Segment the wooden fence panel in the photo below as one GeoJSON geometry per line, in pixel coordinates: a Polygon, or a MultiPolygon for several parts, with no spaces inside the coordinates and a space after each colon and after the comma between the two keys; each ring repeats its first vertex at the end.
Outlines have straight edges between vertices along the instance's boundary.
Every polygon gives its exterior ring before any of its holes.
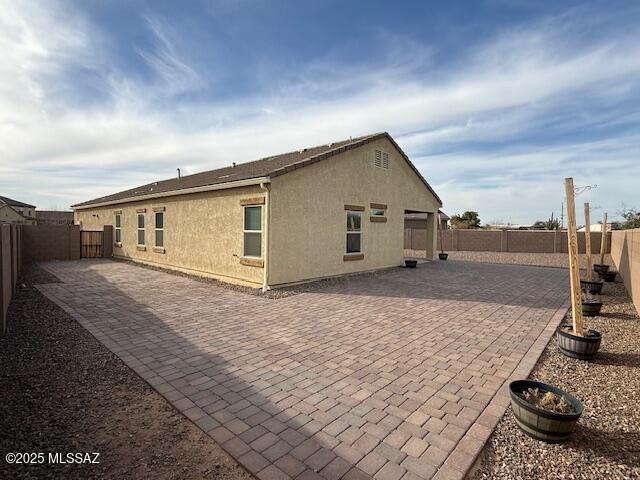
{"type": "Polygon", "coordinates": [[[103,255],[103,231],[93,231],[83,230],[81,233],[81,258],[101,258],[103,255]]]}

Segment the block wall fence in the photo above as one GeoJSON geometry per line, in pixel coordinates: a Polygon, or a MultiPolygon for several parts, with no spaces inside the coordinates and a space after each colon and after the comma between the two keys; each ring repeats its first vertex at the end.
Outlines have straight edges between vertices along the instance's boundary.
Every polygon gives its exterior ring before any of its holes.
{"type": "Polygon", "coordinates": [[[611,256],[614,263],[624,282],[626,288],[633,301],[637,312],[640,313],[640,228],[636,229],[622,230],[612,232],[611,247],[611,256]]]}
{"type": "Polygon", "coordinates": [[[22,268],[23,259],[22,240],[23,230],[21,225],[4,224],[0,224],[0,335],[5,334],[8,308],[17,284],[17,280],[22,268]]]}
{"type": "MultiPolygon", "coordinates": [[[[459,251],[529,253],[567,253],[567,231],[498,230],[475,230],[449,229],[441,232],[445,251],[459,251]]],[[[404,249],[423,250],[425,246],[426,232],[419,221],[405,221],[404,249]]],[[[602,234],[594,231],[591,235],[592,251],[597,254],[600,250],[600,242],[602,234]]],[[[578,246],[580,254],[585,252],[585,232],[578,232],[578,246]]],[[[611,233],[608,233],[609,237],[607,252],[610,253],[611,233]]],[[[441,249],[439,233],[438,238],[438,249],[441,249]]]]}
{"type": "MultiPolygon", "coordinates": [[[[6,321],[9,304],[14,293],[23,264],[34,262],[57,260],[78,260],[81,256],[81,236],[80,225],[28,225],[0,224],[0,336],[6,332],[7,325],[6,321]]],[[[103,257],[112,257],[113,226],[105,226],[103,257]]]]}

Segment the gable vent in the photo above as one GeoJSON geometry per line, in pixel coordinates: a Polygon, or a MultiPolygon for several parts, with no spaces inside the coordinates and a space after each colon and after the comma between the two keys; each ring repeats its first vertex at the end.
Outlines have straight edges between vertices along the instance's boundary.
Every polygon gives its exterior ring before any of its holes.
{"type": "Polygon", "coordinates": [[[386,152],[379,150],[375,150],[374,157],[374,163],[375,167],[384,169],[388,169],[389,167],[389,154],[386,152]]]}

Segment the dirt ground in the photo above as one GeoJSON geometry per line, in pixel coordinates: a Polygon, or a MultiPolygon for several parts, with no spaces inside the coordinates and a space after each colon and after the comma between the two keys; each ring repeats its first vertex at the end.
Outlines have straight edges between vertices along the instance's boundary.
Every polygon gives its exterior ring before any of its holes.
{"type": "Polygon", "coordinates": [[[58,307],[49,301],[34,288],[33,284],[55,282],[56,278],[35,266],[26,268],[9,310],[8,333],[0,341],[0,479],[41,478],[85,479],[90,478],[217,479],[230,480],[252,478],[211,439],[171,406],[146,383],[58,307]],[[99,463],[67,464],[49,463],[49,453],[76,453],[97,452],[99,463]],[[8,464],[5,455],[12,452],[44,452],[43,464],[34,456],[35,464],[8,464]]]}

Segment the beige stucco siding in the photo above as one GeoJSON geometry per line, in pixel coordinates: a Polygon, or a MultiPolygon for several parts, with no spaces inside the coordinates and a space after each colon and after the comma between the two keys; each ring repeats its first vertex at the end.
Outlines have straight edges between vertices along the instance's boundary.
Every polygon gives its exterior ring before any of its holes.
{"type": "MultiPolygon", "coordinates": [[[[240,264],[243,248],[243,208],[240,201],[244,199],[265,197],[259,186],[245,187],[175,196],[88,209],[75,210],[75,222],[81,222],[83,230],[100,230],[105,225],[115,225],[115,211],[121,211],[121,230],[122,246],[114,246],[114,256],[215,277],[235,283],[247,283],[261,287],[263,279],[263,268],[240,264]],[[164,253],[154,252],[155,234],[154,208],[165,207],[164,228],[164,253]],[[137,213],[138,209],[145,209],[145,235],[146,251],[137,248],[137,213]]],[[[262,239],[264,252],[265,235],[262,239]]]]}
{"type": "Polygon", "coordinates": [[[0,205],[0,223],[4,222],[6,223],[31,224],[35,224],[35,220],[28,219],[21,215],[15,210],[11,207],[7,205],[0,205]]]}
{"type": "MultiPolygon", "coordinates": [[[[393,145],[385,138],[272,179],[271,188],[269,284],[276,285],[400,265],[403,261],[404,219],[405,210],[436,213],[439,205],[437,200],[416,175],[393,145]],[[344,261],[346,238],[346,219],[345,204],[365,207],[362,219],[362,243],[364,256],[362,260],[344,261]],[[371,203],[387,204],[387,223],[375,223],[370,221],[371,203]],[[374,152],[378,148],[390,154],[390,168],[386,170],[374,166],[374,152]]],[[[436,231],[433,220],[430,224],[429,256],[433,255],[436,231]]]]}

